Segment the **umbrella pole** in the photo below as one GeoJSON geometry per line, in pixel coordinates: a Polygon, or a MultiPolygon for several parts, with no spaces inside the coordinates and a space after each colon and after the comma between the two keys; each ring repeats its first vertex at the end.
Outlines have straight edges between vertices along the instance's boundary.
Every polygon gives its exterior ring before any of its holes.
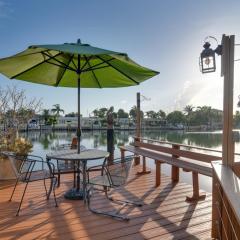
{"type": "MultiPolygon", "coordinates": [[[[80,77],[81,73],[80,64],[80,56],[78,53],[78,67],[77,71],[78,77],[78,122],[77,137],[78,141],[77,148],[78,153],[80,153],[80,145],[81,135],[81,131],[80,126],[81,128],[80,119],[80,79],[81,81],[80,77]]],[[[78,40],[78,43],[80,43],[80,40],[78,40]]]]}
{"type": "Polygon", "coordinates": [[[81,126],[80,121],[80,72],[78,75],[78,124],[77,133],[77,137],[78,141],[77,148],[78,153],[80,153],[80,145],[81,133],[80,124],[81,126]]]}

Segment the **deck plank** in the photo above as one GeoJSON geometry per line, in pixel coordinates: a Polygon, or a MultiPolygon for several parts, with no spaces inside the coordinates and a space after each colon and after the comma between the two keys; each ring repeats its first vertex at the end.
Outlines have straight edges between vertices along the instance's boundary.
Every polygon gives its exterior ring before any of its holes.
{"type": "MultiPolygon", "coordinates": [[[[52,198],[48,201],[45,200],[43,184],[40,182],[31,183],[23,203],[23,207],[19,217],[15,217],[15,213],[20,199],[20,194],[23,188],[23,183],[18,186],[16,193],[12,202],[8,201],[10,195],[13,188],[13,182],[9,181],[4,182],[0,182],[0,239],[22,239],[26,240],[31,239],[89,239],[93,240],[122,239],[193,239],[210,239],[211,225],[211,212],[212,196],[208,192],[205,200],[194,203],[189,203],[185,202],[186,195],[191,195],[192,191],[192,186],[181,182],[172,185],[171,180],[168,176],[162,175],[161,186],[155,188],[155,171],[150,174],[140,176],[135,174],[142,166],[136,166],[132,170],[128,185],[123,188],[113,191],[113,196],[123,199],[129,199],[145,203],[141,208],[135,207],[127,207],[120,212],[128,215],[131,221],[127,222],[118,221],[111,218],[96,215],[89,212],[87,208],[82,201],[72,201],[64,199],[63,193],[72,186],[72,175],[66,175],[62,177],[62,184],[57,190],[57,197],[59,204],[58,208],[54,208],[54,202],[52,198]]],[[[109,211],[118,208],[107,201],[102,194],[96,193],[92,199],[92,203],[95,208],[109,211]]]]}

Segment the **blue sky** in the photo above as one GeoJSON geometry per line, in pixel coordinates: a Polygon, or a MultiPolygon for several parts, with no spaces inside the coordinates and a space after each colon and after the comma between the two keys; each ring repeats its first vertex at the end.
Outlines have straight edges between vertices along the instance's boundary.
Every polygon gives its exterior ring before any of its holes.
{"type": "MultiPolygon", "coordinates": [[[[202,47],[204,38],[209,35],[214,36],[220,41],[223,33],[236,35],[236,42],[240,44],[240,0],[223,1],[219,0],[204,0],[200,1],[186,0],[170,0],[166,1],[156,0],[123,0],[119,1],[107,0],[70,0],[66,1],[60,0],[42,1],[18,0],[0,0],[0,30],[1,34],[0,57],[5,57],[23,50],[28,46],[34,44],[74,42],[79,38],[84,42],[103,48],[127,53],[132,59],[140,64],[161,72],[158,76],[151,79],[136,87],[113,89],[81,89],[81,110],[84,115],[90,114],[93,109],[113,105],[115,109],[122,108],[128,110],[136,103],[136,92],[140,91],[142,95],[152,99],[141,103],[143,110],[157,110],[162,109],[167,112],[177,109],[182,110],[186,104],[191,104],[195,106],[206,105],[222,109],[222,86],[223,80],[220,76],[220,66],[218,58],[218,72],[206,75],[202,75],[199,71],[198,60],[202,47]]],[[[0,75],[0,86],[16,84],[21,88],[25,89],[27,96],[41,98],[43,99],[44,108],[51,108],[53,104],[59,103],[66,112],[77,111],[77,93],[76,89],[57,88],[27,83],[21,81],[9,80],[0,75]]],[[[235,102],[237,102],[237,97],[240,93],[240,62],[235,62],[235,102]]],[[[240,58],[240,47],[236,47],[236,58],[240,58]]]]}

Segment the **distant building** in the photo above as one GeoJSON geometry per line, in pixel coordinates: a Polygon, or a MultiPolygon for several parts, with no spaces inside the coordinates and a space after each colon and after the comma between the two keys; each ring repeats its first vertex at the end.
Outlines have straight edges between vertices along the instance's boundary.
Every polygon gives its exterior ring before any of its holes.
{"type": "Polygon", "coordinates": [[[151,127],[165,127],[167,123],[166,120],[157,119],[153,118],[145,118],[143,119],[142,120],[142,127],[146,127],[144,128],[151,127]]]}
{"type": "MultiPolygon", "coordinates": [[[[101,124],[99,119],[95,117],[82,117],[80,118],[81,124],[82,129],[97,129],[101,127],[101,124]]],[[[55,127],[77,127],[78,123],[78,117],[64,117],[60,116],[57,120],[57,125],[56,123],[55,127]]]]}
{"type": "Polygon", "coordinates": [[[128,128],[130,125],[131,120],[128,118],[118,118],[116,121],[117,126],[120,128],[128,128]]]}

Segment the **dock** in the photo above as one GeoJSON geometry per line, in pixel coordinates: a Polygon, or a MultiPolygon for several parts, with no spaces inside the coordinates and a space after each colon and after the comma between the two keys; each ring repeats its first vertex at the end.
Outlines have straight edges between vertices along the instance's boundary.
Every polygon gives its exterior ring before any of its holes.
{"type": "MultiPolygon", "coordinates": [[[[152,169],[151,174],[141,175],[136,175],[136,172],[142,168],[138,165],[133,167],[130,176],[129,182],[125,187],[114,191],[113,195],[123,199],[128,199],[140,201],[144,204],[142,207],[126,207],[120,212],[127,215],[130,219],[126,222],[107,217],[96,215],[90,212],[87,207],[82,201],[71,201],[64,198],[64,192],[72,186],[72,175],[63,175],[60,187],[56,190],[59,207],[55,209],[53,197],[48,202],[45,197],[44,187],[42,182],[31,183],[27,191],[19,217],[15,216],[17,208],[23,188],[23,184],[19,184],[12,202],[8,201],[12,190],[14,181],[0,181],[0,239],[22,239],[26,240],[31,239],[81,239],[102,240],[117,239],[121,240],[146,239],[192,239],[211,239],[211,233],[212,195],[207,192],[205,200],[189,203],[185,201],[186,196],[192,194],[192,186],[180,181],[176,184],[172,183],[170,177],[162,174],[161,185],[155,188],[155,173],[152,169]]],[[[108,202],[100,193],[96,193],[92,199],[92,206],[98,209],[112,211],[117,207],[108,202]]]]}

